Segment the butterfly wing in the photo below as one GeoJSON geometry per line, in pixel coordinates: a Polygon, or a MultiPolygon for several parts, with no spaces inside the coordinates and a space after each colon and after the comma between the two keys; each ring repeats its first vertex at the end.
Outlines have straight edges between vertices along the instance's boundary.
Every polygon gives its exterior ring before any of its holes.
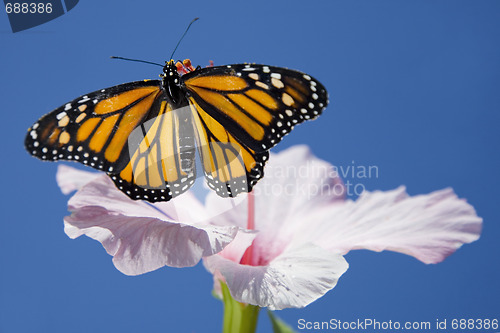
{"type": "Polygon", "coordinates": [[[160,108],[157,116],[142,124],[132,132],[129,138],[130,144],[137,147],[125,168],[119,174],[110,175],[117,187],[133,199],[143,199],[151,202],[166,201],[187,191],[194,183],[196,177],[195,162],[195,152],[193,131],[190,109],[185,107],[174,110],[167,101],[161,101],[160,108]]]}
{"type": "Polygon", "coordinates": [[[328,95],[323,85],[309,75],[293,70],[265,65],[249,64],[232,65],[204,68],[188,73],[182,77],[185,86],[197,104],[219,123],[241,143],[254,151],[259,152],[268,150],[275,145],[299,123],[319,116],[328,103],[328,95]]]}
{"type": "Polygon", "coordinates": [[[192,130],[180,128],[179,113],[171,113],[171,107],[165,100],[160,81],[150,80],[128,83],[97,91],[78,98],[45,115],[29,129],[25,141],[25,147],[32,155],[43,160],[69,160],[76,161],[108,173],[115,183],[117,187],[133,199],[143,199],[151,201],[167,201],[172,197],[185,191],[191,186],[195,179],[194,162],[194,141],[192,130]],[[188,133],[183,137],[178,137],[179,132],[188,133]]]}
{"type": "Polygon", "coordinates": [[[328,104],[327,91],[317,80],[301,72],[272,66],[240,64],[199,69],[183,76],[183,83],[189,93],[189,100],[193,110],[198,145],[207,182],[219,195],[232,197],[242,192],[249,192],[257,181],[263,176],[265,163],[268,157],[268,150],[275,145],[298,124],[306,120],[316,118],[328,104]]]}
{"type": "Polygon", "coordinates": [[[133,129],[146,120],[157,106],[161,90],[160,81],[138,81],[124,84],[101,90],[82,96],[58,108],[42,117],[29,129],[25,141],[25,147],[32,155],[40,159],[52,161],[59,160],[73,160],[106,172],[115,172],[123,169],[129,160],[129,149],[127,140],[133,129]]]}
{"type": "Polygon", "coordinates": [[[198,150],[207,183],[210,188],[216,191],[217,194],[222,197],[234,197],[240,193],[250,192],[253,186],[263,175],[263,169],[269,155],[267,151],[260,152],[256,152],[241,143],[217,121],[209,114],[191,97],[189,99],[192,112],[198,150]]]}
{"type": "Polygon", "coordinates": [[[318,81],[300,72],[272,66],[241,64],[208,68],[196,70],[182,76],[181,85],[189,102],[189,107],[172,110],[160,81],[138,81],[100,90],[78,98],[44,116],[28,130],[25,146],[32,155],[44,160],[74,160],[108,173],[118,187],[132,199],[144,199],[152,202],[165,201],[186,191],[195,181],[194,140],[197,141],[205,176],[210,187],[222,196],[234,196],[241,192],[248,192],[262,176],[269,149],[275,145],[298,123],[317,117],[328,103],[326,90],[318,81]]]}

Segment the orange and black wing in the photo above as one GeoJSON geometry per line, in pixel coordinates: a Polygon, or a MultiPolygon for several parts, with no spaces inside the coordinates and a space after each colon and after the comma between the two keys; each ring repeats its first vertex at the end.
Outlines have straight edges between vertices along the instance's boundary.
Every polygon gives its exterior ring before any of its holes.
{"type": "Polygon", "coordinates": [[[241,192],[249,192],[257,181],[263,176],[265,163],[268,158],[268,150],[275,145],[298,124],[306,120],[316,118],[328,104],[327,91],[318,81],[306,74],[296,71],[272,66],[240,64],[199,69],[183,76],[183,83],[188,91],[188,98],[193,111],[193,117],[202,164],[207,182],[219,195],[232,197],[241,192]]]}
{"type": "Polygon", "coordinates": [[[190,109],[186,107],[173,110],[165,99],[160,105],[159,111],[156,117],[149,120],[139,126],[130,134],[129,141],[131,146],[137,147],[131,155],[130,161],[119,173],[110,175],[118,188],[134,199],[143,199],[151,202],[166,201],[187,191],[194,183],[196,177],[195,162],[195,144],[190,109]]]}
{"type": "Polygon", "coordinates": [[[108,173],[115,183],[117,187],[133,199],[144,199],[150,201],[167,201],[173,196],[184,192],[193,184],[195,176],[194,165],[194,139],[192,129],[184,129],[178,113],[172,113],[170,106],[166,101],[159,81],[151,80],[128,83],[97,91],[78,98],[45,115],[29,129],[25,141],[26,149],[34,156],[47,161],[64,160],[76,161],[108,173]]]}
{"type": "Polygon", "coordinates": [[[58,108],[42,117],[29,129],[25,141],[25,146],[28,152],[39,159],[51,161],[62,160],[70,160],[79,162],[99,170],[111,173],[119,171],[125,167],[129,160],[129,154],[128,137],[133,130],[159,110],[159,100],[162,92],[159,81],[138,81],[96,91],[80,97],[58,108]]]}
{"type": "Polygon", "coordinates": [[[275,145],[299,123],[319,116],[328,103],[328,96],[326,90],[320,82],[308,75],[298,71],[272,66],[252,64],[237,64],[199,69],[183,76],[183,82],[193,100],[207,113],[221,125],[242,144],[256,152],[267,151],[275,145]]]}
{"type": "Polygon", "coordinates": [[[201,162],[207,184],[212,189],[221,197],[234,197],[240,193],[246,193],[251,191],[253,186],[263,175],[263,168],[269,156],[268,151],[257,152],[243,144],[200,106],[191,96],[189,99],[193,117],[193,123],[196,137],[196,141],[201,162]]]}
{"type": "Polygon", "coordinates": [[[110,175],[117,187],[133,199],[144,199],[152,202],[165,201],[186,191],[192,186],[196,177],[194,143],[196,139],[205,176],[210,187],[222,196],[234,196],[241,192],[248,192],[263,175],[263,169],[268,157],[268,150],[276,144],[300,122],[317,117],[328,103],[326,90],[318,81],[303,73],[283,68],[261,65],[247,65],[241,64],[193,70],[180,78],[179,86],[190,106],[173,110],[162,82],[158,81],[141,81],[124,84],[94,92],[71,101],[43,117],[29,129],[25,142],[27,150],[34,156],[44,160],[73,160],[106,172],[110,175]]]}

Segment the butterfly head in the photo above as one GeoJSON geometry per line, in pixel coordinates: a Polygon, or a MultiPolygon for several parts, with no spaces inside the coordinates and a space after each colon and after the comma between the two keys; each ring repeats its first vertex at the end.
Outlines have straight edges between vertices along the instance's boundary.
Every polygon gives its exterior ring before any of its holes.
{"type": "Polygon", "coordinates": [[[163,80],[167,79],[170,77],[178,77],[179,75],[177,68],[173,59],[169,60],[171,61],[167,61],[166,60],[165,65],[163,68],[163,73],[159,75],[163,80]]]}

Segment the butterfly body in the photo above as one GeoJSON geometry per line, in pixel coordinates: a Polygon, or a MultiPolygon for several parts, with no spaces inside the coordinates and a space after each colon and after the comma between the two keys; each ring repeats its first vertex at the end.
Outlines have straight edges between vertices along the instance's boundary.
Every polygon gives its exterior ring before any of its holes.
{"type": "Polygon", "coordinates": [[[146,80],[127,83],[93,92],[67,103],[42,117],[28,131],[25,141],[26,148],[30,154],[43,160],[69,160],[76,161],[108,173],[118,188],[131,198],[152,201],[166,201],[187,191],[196,179],[196,149],[201,159],[202,170],[209,187],[224,197],[233,197],[242,192],[249,192],[262,175],[269,149],[275,145],[299,123],[317,117],[328,104],[327,92],[322,85],[307,74],[283,68],[256,64],[241,64],[194,69],[186,59],[182,64],[170,60],[164,67],[160,80],[146,80]]]}
{"type": "Polygon", "coordinates": [[[188,101],[186,97],[186,92],[182,85],[180,76],[178,72],[177,68],[174,64],[173,59],[164,66],[161,84],[164,91],[167,101],[172,105],[174,109],[186,106],[188,105],[188,101]]]}

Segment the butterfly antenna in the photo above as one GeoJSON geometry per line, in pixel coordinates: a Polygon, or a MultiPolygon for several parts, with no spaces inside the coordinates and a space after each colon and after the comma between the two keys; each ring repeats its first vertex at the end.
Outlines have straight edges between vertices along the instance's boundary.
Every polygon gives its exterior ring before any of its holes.
{"type": "Polygon", "coordinates": [[[184,33],[179,40],[177,44],[172,53],[172,54],[169,59],[173,59],[173,56],[177,49],[180,43],[186,34],[193,23],[199,19],[200,18],[194,18],[189,24],[184,33]]]}
{"type": "Polygon", "coordinates": [[[162,67],[163,67],[163,65],[153,62],[147,61],[136,59],[127,58],[114,56],[109,57],[112,59],[118,59],[130,61],[137,62],[145,63],[155,65],[162,67]]]}

